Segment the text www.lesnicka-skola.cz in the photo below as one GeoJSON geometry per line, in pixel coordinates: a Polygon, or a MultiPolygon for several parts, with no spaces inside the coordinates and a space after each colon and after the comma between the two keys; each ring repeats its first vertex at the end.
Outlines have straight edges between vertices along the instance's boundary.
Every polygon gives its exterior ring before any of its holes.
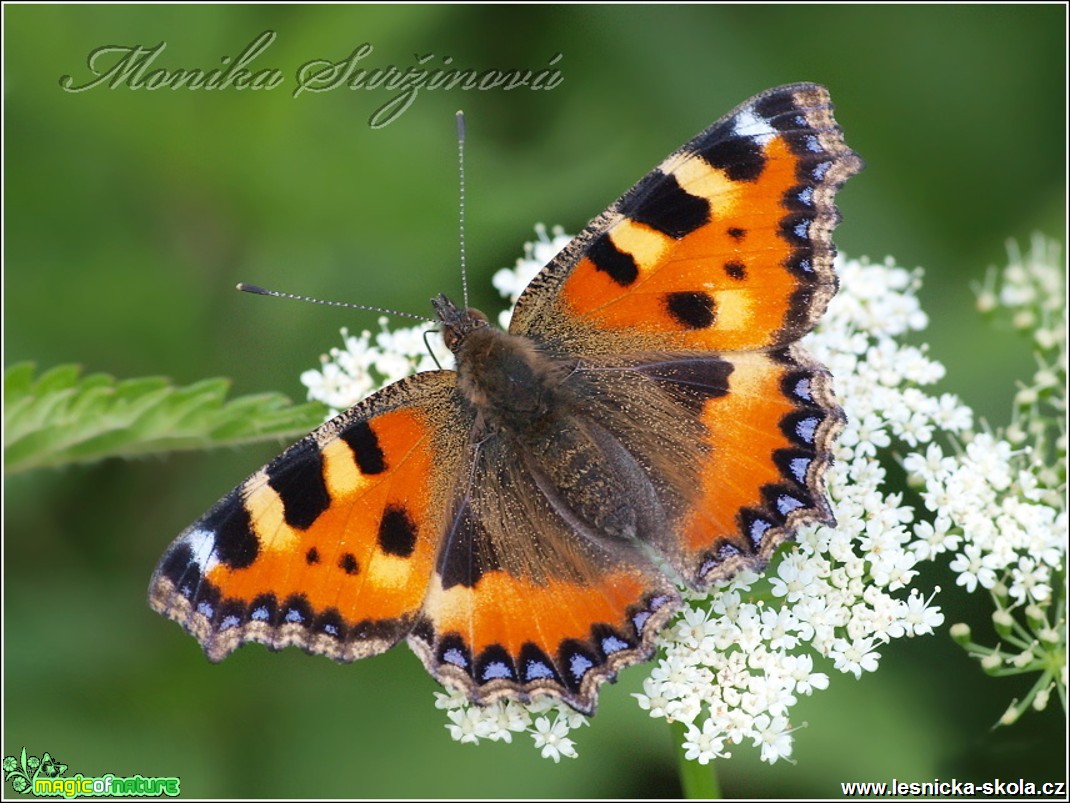
{"type": "Polygon", "coordinates": [[[937,778],[930,781],[905,781],[893,778],[890,782],[841,782],[842,795],[865,797],[878,796],[901,797],[907,796],[936,797],[962,796],[967,797],[1012,797],[1065,798],[1067,793],[1067,782],[1035,782],[1022,779],[1010,780],[994,779],[982,782],[963,781],[954,778],[946,780],[937,778]]]}

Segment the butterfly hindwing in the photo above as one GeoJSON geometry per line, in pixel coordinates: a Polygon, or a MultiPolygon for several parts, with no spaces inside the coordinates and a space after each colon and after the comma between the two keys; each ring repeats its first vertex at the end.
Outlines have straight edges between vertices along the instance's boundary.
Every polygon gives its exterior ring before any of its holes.
{"type": "MultiPolygon", "coordinates": [[[[434,578],[423,610],[423,620],[410,637],[410,643],[436,678],[465,691],[478,702],[543,693],[562,698],[579,711],[593,712],[597,688],[621,667],[650,657],[658,631],[678,605],[678,593],[633,540],[607,536],[610,525],[596,530],[583,522],[594,514],[576,497],[587,493],[586,487],[572,492],[539,475],[562,464],[504,434],[486,434],[476,448],[469,478],[456,495],[455,510],[445,529],[434,578]]],[[[562,432],[545,436],[550,452],[570,450],[584,457],[589,479],[601,471],[591,449],[578,446],[588,434],[585,424],[570,420],[562,432]]]]}
{"type": "MultiPolygon", "coordinates": [[[[740,352],[716,360],[730,366],[723,385],[701,385],[699,407],[690,401],[680,413],[692,412],[703,427],[695,493],[683,514],[659,545],[689,585],[700,588],[730,578],[744,568],[757,570],[765,566],[777,547],[806,522],[835,523],[826,499],[823,477],[831,461],[831,443],[842,426],[843,415],[834,398],[829,375],[796,345],[765,352],[740,352]]],[[[676,396],[681,382],[693,392],[696,380],[686,372],[695,370],[688,361],[680,362],[687,369],[668,376],[661,369],[658,382],[676,396]]]]}

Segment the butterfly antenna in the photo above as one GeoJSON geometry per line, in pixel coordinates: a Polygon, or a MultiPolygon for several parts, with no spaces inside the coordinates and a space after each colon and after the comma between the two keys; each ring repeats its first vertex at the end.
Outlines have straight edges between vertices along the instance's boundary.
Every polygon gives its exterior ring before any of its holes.
{"type": "Polygon", "coordinates": [[[459,180],[459,217],[460,261],[463,299],[465,308],[468,308],[468,292],[465,237],[465,182],[464,161],[465,127],[464,112],[459,110],[456,114],[458,150],[459,180]]]}
{"type": "Polygon", "coordinates": [[[270,290],[259,286],[246,283],[240,283],[235,287],[240,291],[261,295],[309,302],[329,306],[343,307],[368,311],[374,311],[394,316],[399,316],[422,321],[434,322],[433,319],[418,315],[374,306],[326,300],[300,295],[270,290]]]}

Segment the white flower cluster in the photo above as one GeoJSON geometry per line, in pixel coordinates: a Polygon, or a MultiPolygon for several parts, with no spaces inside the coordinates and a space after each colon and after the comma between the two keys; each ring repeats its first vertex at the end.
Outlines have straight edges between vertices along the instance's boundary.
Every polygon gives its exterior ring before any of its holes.
{"type": "Polygon", "coordinates": [[[912,481],[920,487],[925,506],[935,514],[933,523],[923,522],[926,539],[936,539],[955,553],[949,567],[958,573],[957,583],[971,593],[980,588],[990,593],[994,604],[993,623],[1001,644],[992,648],[973,643],[967,625],[954,625],[952,635],[993,675],[1039,673],[1037,681],[1022,701],[1013,700],[1000,723],[1013,724],[1027,708],[1045,709],[1054,688],[1065,709],[1067,676],[1066,649],[1065,571],[1068,534],[1066,503],[1066,383],[1067,379],[1065,273],[1056,245],[1038,236],[1025,259],[1011,246],[1011,264],[999,274],[991,270],[985,287],[978,293],[978,306],[984,312],[1002,312],[1016,328],[1033,335],[1038,366],[1031,383],[1021,385],[1016,396],[1011,424],[1000,434],[981,433],[949,457],[934,443],[922,454],[911,454],[903,461],[912,481]]]}
{"type": "Polygon", "coordinates": [[[304,371],[299,380],[307,387],[309,400],[321,401],[330,407],[332,416],[365,398],[375,391],[412,374],[441,367],[453,368],[454,357],[437,335],[424,337],[437,327],[432,320],[414,327],[391,330],[385,316],[379,319],[380,331],[374,335],[366,329],[358,336],[351,335],[345,327],[341,331],[344,347],[331,349],[329,355],[321,355],[321,369],[304,371]]]}
{"type": "MultiPolygon", "coordinates": [[[[849,422],[838,442],[827,482],[838,527],[810,526],[798,532],[796,548],[784,550],[763,579],[746,572],[708,595],[688,594],[689,602],[663,636],[663,656],[647,677],[637,703],[652,715],[687,725],[683,754],[703,764],[728,753],[727,747],[749,740],[769,764],[792,755],[790,710],[800,696],[828,687],[829,675],[814,669],[829,665],[855,677],[878,669],[880,647],[892,639],[932,633],[944,620],[931,596],[911,587],[919,563],[966,544],[982,549],[951,515],[938,513],[934,521],[914,521],[914,510],[888,488],[879,453],[926,449],[905,459],[908,470],[920,478],[939,476],[945,493],[926,490],[927,505],[962,503],[964,488],[947,485],[953,465],[933,441],[934,435],[969,437],[973,413],[953,395],[932,396],[923,389],[942,378],[945,370],[921,349],[898,341],[928,324],[916,296],[920,275],[893,265],[841,259],[838,268],[842,286],[818,328],[804,341],[813,354],[831,370],[849,422]]],[[[402,375],[431,366],[422,335],[427,326],[391,331],[381,321],[382,333],[354,338],[343,332],[347,346],[323,359],[323,369],[302,375],[310,395],[340,409],[402,375]]],[[[453,739],[474,744],[483,739],[511,741],[514,733],[528,732],[543,756],[556,760],[577,755],[570,732],[588,721],[558,701],[539,699],[526,706],[506,701],[483,707],[472,705],[461,694],[437,694],[437,706],[446,710],[453,739]]],[[[560,231],[537,227],[537,241],[526,245],[524,259],[494,275],[494,285],[512,303],[535,274],[570,240],[560,231]]],[[[1050,572],[1061,565],[1047,536],[1048,551],[1034,552],[1034,564],[1015,563],[1014,587],[1035,603],[1050,585],[1050,572]],[[1049,574],[1036,577],[1041,563],[1049,574]]],[[[992,466],[1008,455],[989,451],[983,436],[973,440],[977,466],[989,484],[999,476],[992,466]]],[[[1003,513],[1029,531],[1028,497],[1023,496],[1003,513]]],[[[973,575],[982,585],[983,555],[973,575]]],[[[1024,482],[1016,473],[1006,487],[1024,482]]],[[[452,362],[438,350],[443,367],[452,362]]]]}
{"type": "Polygon", "coordinates": [[[543,758],[551,758],[556,764],[562,756],[574,759],[577,755],[574,741],[569,737],[570,731],[588,724],[587,717],[553,699],[542,697],[524,705],[514,701],[500,701],[487,706],[472,705],[463,694],[453,690],[447,692],[435,692],[436,707],[446,710],[450,723],[446,726],[455,742],[476,744],[483,740],[512,742],[513,733],[529,733],[543,758]]]}

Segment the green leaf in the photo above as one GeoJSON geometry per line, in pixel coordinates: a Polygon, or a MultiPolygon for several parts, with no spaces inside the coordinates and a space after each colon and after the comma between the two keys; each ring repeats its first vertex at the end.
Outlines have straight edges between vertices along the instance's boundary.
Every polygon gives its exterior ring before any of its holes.
{"type": "Polygon", "coordinates": [[[284,395],[271,393],[250,395],[227,401],[228,380],[208,379],[181,388],[162,377],[147,377],[118,381],[106,374],[82,375],[78,365],[61,365],[35,376],[33,363],[18,363],[5,370],[4,385],[5,469],[8,474],[39,468],[97,461],[111,457],[130,457],[181,450],[209,448],[301,436],[323,422],[327,410],[321,403],[292,404],[284,395]]]}

